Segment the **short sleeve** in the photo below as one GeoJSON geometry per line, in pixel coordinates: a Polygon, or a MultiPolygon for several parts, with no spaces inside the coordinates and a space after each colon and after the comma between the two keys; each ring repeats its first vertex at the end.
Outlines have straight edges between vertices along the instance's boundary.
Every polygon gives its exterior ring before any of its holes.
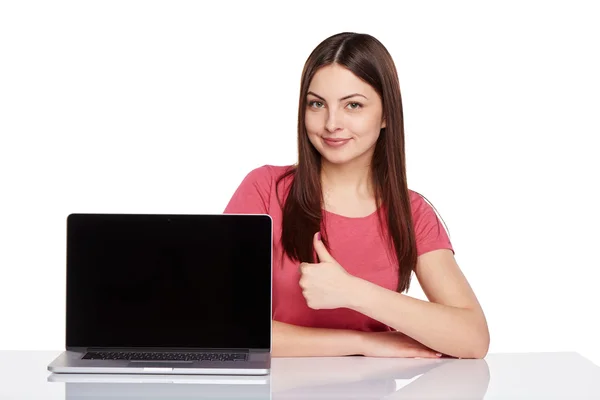
{"type": "Polygon", "coordinates": [[[269,208],[271,187],[272,185],[272,175],[269,166],[265,165],[249,172],[238,187],[231,198],[224,211],[225,214],[268,214],[269,208]]]}
{"type": "Polygon", "coordinates": [[[416,239],[417,253],[417,257],[428,252],[439,249],[450,249],[454,254],[454,250],[444,226],[432,207],[421,195],[415,193],[411,204],[412,208],[413,221],[416,239]]]}

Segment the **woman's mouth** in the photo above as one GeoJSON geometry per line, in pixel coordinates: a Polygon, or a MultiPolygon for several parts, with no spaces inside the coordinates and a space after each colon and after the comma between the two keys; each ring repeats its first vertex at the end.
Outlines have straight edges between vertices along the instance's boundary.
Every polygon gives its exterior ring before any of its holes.
{"type": "Polygon", "coordinates": [[[336,148],[341,147],[347,143],[352,139],[348,138],[347,139],[341,138],[322,138],[324,142],[327,146],[336,148]]]}

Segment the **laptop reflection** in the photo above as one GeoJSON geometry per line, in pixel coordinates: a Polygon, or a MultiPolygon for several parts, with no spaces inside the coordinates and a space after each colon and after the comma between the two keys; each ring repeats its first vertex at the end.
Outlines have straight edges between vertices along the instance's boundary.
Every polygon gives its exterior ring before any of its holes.
{"type": "Polygon", "coordinates": [[[270,380],[269,376],[239,376],[153,375],[67,374],[51,374],[48,378],[48,382],[65,382],[65,400],[118,399],[150,399],[154,400],[163,399],[244,399],[271,399],[271,393],[270,380]]]}

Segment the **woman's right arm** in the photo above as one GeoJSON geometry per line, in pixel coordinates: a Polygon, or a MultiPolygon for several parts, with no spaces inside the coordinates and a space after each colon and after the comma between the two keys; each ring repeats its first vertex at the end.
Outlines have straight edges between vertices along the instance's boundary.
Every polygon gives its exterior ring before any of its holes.
{"type": "Polygon", "coordinates": [[[367,332],[353,330],[303,327],[272,320],[272,356],[277,357],[302,357],[315,356],[320,357],[354,355],[361,355],[369,357],[440,358],[440,354],[402,333],[397,331],[367,332]]]}
{"type": "Polygon", "coordinates": [[[319,328],[303,327],[272,320],[272,356],[277,357],[296,357],[315,356],[326,357],[331,356],[362,355],[362,332],[351,330],[319,328]]]}

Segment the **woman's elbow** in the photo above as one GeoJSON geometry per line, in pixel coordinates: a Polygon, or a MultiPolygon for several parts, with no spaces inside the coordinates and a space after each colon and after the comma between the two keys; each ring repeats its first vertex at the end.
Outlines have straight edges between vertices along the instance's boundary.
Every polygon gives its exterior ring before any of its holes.
{"type": "Polygon", "coordinates": [[[477,336],[476,340],[473,341],[473,346],[471,346],[471,353],[469,358],[481,359],[485,358],[489,350],[490,340],[489,330],[486,325],[485,329],[481,329],[479,334],[477,336]]]}
{"type": "Polygon", "coordinates": [[[472,321],[472,325],[468,329],[469,334],[464,336],[464,340],[462,341],[461,350],[457,352],[456,357],[470,359],[484,359],[488,353],[490,342],[490,336],[488,327],[485,319],[479,319],[476,321],[472,321]]]}

